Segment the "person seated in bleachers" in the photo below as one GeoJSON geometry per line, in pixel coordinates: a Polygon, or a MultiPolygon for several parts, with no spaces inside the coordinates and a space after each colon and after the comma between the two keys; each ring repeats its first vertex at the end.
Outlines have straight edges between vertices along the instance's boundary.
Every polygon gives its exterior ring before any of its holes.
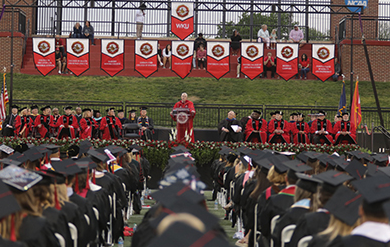
{"type": "Polygon", "coordinates": [[[270,38],[269,33],[267,29],[267,25],[263,24],[261,27],[261,28],[258,32],[258,42],[262,42],[267,44],[267,49],[269,49],[270,45],[270,38]]]}
{"type": "Polygon", "coordinates": [[[206,67],[206,49],[205,51],[204,46],[202,43],[199,47],[199,49],[196,54],[197,61],[198,67],[198,69],[201,69],[201,64],[202,66],[205,71],[206,67]]]}
{"type": "Polygon", "coordinates": [[[171,66],[171,62],[172,62],[171,57],[172,53],[171,50],[171,45],[168,44],[164,50],[162,51],[163,59],[163,68],[166,68],[167,64],[168,61],[169,67],[170,70],[171,66]]]}
{"type": "Polygon", "coordinates": [[[263,78],[267,78],[267,71],[271,71],[271,78],[273,78],[275,77],[276,67],[276,59],[273,57],[271,52],[268,52],[267,57],[265,57],[264,62],[263,74],[263,78]]]}
{"type": "Polygon", "coordinates": [[[84,29],[83,31],[84,37],[90,39],[91,41],[91,45],[95,45],[94,40],[94,30],[93,26],[91,26],[89,21],[87,21],[86,20],[84,29]]]}
{"type": "Polygon", "coordinates": [[[302,30],[301,31],[296,23],[294,26],[294,29],[290,31],[289,38],[289,42],[296,43],[301,43],[304,37],[302,30]]]}
{"type": "Polygon", "coordinates": [[[59,48],[56,48],[55,54],[56,66],[57,71],[58,69],[58,74],[60,74],[65,73],[66,67],[66,57],[63,57],[61,53],[59,48]]]}
{"type": "Polygon", "coordinates": [[[301,73],[300,79],[303,79],[303,77],[306,81],[307,77],[307,73],[310,72],[310,58],[309,60],[307,56],[304,52],[304,54],[302,54],[301,59],[299,63],[301,72],[300,75],[301,73]]]}
{"type": "Polygon", "coordinates": [[[196,59],[196,53],[198,50],[201,44],[203,44],[204,48],[206,48],[207,43],[205,39],[203,38],[203,34],[201,33],[199,33],[197,38],[195,39],[194,44],[194,56],[196,59]]]}
{"type": "Polygon", "coordinates": [[[158,48],[157,52],[158,64],[159,62],[160,66],[163,66],[163,61],[162,63],[163,58],[162,51],[160,47],[160,43],[158,43],[158,48]]]}
{"type": "Polygon", "coordinates": [[[73,38],[82,38],[83,36],[82,25],[81,27],[80,23],[77,22],[73,28],[73,38]]]}
{"type": "Polygon", "coordinates": [[[337,81],[339,76],[341,75],[341,66],[339,62],[337,57],[335,57],[335,73],[332,77],[333,81],[337,81]]]}
{"type": "Polygon", "coordinates": [[[277,37],[276,29],[273,29],[270,35],[271,49],[276,49],[277,37]]]}

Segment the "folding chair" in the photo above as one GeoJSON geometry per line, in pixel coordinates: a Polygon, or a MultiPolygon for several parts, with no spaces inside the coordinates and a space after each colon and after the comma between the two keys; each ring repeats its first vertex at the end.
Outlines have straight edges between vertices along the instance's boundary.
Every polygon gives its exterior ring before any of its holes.
{"type": "Polygon", "coordinates": [[[312,240],[313,236],[307,236],[302,238],[301,238],[298,243],[297,247],[306,247],[308,246],[310,241],[312,240]]]}
{"type": "Polygon", "coordinates": [[[285,245],[289,243],[296,227],[296,225],[288,225],[282,230],[281,237],[281,247],[285,247],[285,245]]]}
{"type": "Polygon", "coordinates": [[[72,246],[77,247],[78,233],[78,231],[75,225],[69,222],[68,223],[68,224],[71,236],[72,239],[74,244],[74,245],[72,246]]]}
{"type": "MultiPolygon", "coordinates": [[[[280,218],[280,215],[277,215],[273,217],[271,221],[270,230],[272,236],[272,234],[275,228],[277,220],[280,218]]],[[[273,239],[271,237],[270,243],[270,247],[273,247],[274,245],[273,239]]]]}

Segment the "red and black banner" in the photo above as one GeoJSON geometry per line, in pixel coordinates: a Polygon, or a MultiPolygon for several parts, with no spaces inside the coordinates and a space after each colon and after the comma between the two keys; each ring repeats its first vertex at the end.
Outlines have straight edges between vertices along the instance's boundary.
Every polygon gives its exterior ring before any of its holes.
{"type": "Polygon", "coordinates": [[[109,75],[113,77],[124,69],[124,40],[117,39],[113,40],[107,39],[102,39],[101,42],[101,69],[107,73],[109,75]]]}
{"type": "Polygon", "coordinates": [[[277,46],[277,56],[276,73],[285,80],[287,81],[297,74],[298,72],[298,58],[299,44],[283,43],[278,43],[277,46]]]}
{"type": "Polygon", "coordinates": [[[79,76],[89,69],[90,65],[89,60],[89,39],[84,39],[70,38],[68,39],[67,40],[67,67],[71,72],[77,76],[79,76]]]}
{"type": "Polygon", "coordinates": [[[33,38],[33,53],[34,63],[36,68],[41,74],[45,76],[50,73],[50,72],[56,68],[55,53],[55,39],[53,38],[33,38]]]}
{"type": "Polygon", "coordinates": [[[172,6],[171,25],[171,30],[173,34],[174,34],[182,40],[183,40],[192,34],[194,30],[193,4],[192,2],[172,2],[172,6]]]}
{"type": "Polygon", "coordinates": [[[333,44],[328,44],[324,45],[318,44],[313,44],[312,47],[312,74],[316,76],[319,79],[324,82],[325,81],[333,75],[335,74],[334,57],[335,59],[335,45],[333,44]]]}
{"type": "Polygon", "coordinates": [[[188,76],[191,71],[192,67],[193,53],[194,42],[192,41],[172,41],[172,71],[174,71],[177,75],[183,79],[188,76]]]}
{"type": "Polygon", "coordinates": [[[158,52],[158,41],[136,40],[135,43],[135,70],[139,73],[146,78],[148,77],[157,71],[158,67],[158,60],[157,56],[158,52]]]}
{"type": "Polygon", "coordinates": [[[264,44],[262,43],[241,43],[241,73],[242,73],[252,80],[258,76],[262,73],[263,73],[263,54],[264,44]]]}
{"type": "Polygon", "coordinates": [[[217,79],[219,79],[225,75],[230,71],[230,43],[228,42],[208,42],[207,45],[207,70],[211,75],[217,79]]]}

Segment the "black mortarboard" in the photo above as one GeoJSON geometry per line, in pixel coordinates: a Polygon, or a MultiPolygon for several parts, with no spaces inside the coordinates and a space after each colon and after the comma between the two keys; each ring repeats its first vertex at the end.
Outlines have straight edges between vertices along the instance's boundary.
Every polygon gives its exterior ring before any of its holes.
{"type": "Polygon", "coordinates": [[[308,175],[301,173],[296,173],[296,175],[299,179],[297,183],[297,186],[312,193],[316,193],[318,184],[322,183],[321,182],[321,181],[309,175],[308,175]]]}
{"type": "Polygon", "coordinates": [[[372,157],[377,165],[382,166],[386,166],[389,160],[389,158],[388,154],[376,154],[372,156],[372,157]]]}
{"type": "Polygon", "coordinates": [[[18,144],[15,148],[15,152],[16,151],[20,153],[22,153],[28,150],[30,148],[26,145],[28,144],[22,143],[18,144]]]}
{"type": "Polygon", "coordinates": [[[119,146],[114,145],[111,145],[106,147],[113,155],[117,154],[121,154],[123,151],[127,151],[125,149],[119,146]]]}
{"type": "Polygon", "coordinates": [[[31,110],[36,109],[38,109],[38,106],[37,105],[33,105],[29,108],[31,108],[31,110]]]}
{"type": "Polygon", "coordinates": [[[40,109],[41,111],[45,111],[46,109],[51,108],[48,104],[47,106],[45,106],[40,109]]]}
{"type": "Polygon", "coordinates": [[[240,156],[239,158],[241,162],[245,167],[248,166],[248,161],[244,158],[248,156],[243,157],[245,156],[240,156]]]}
{"type": "Polygon", "coordinates": [[[149,109],[145,106],[143,106],[139,108],[141,109],[139,110],[145,110],[149,109]]]}
{"type": "Polygon", "coordinates": [[[98,166],[97,165],[91,158],[87,157],[81,159],[79,159],[74,162],[79,166],[79,168],[83,170],[90,169],[94,169],[98,166]]]}
{"type": "Polygon", "coordinates": [[[346,159],[343,159],[338,156],[334,155],[331,155],[323,159],[327,162],[327,164],[333,167],[337,167],[338,165],[337,161],[341,159],[342,159],[343,163],[345,160],[346,159]]]}
{"type": "Polygon", "coordinates": [[[334,160],[336,164],[336,169],[340,171],[345,171],[346,168],[349,164],[349,162],[341,158],[336,159],[334,160]]]}
{"type": "Polygon", "coordinates": [[[48,144],[50,145],[46,145],[46,149],[50,150],[52,154],[55,153],[59,152],[59,150],[60,146],[52,144],[48,144]]]}
{"type": "Polygon", "coordinates": [[[82,112],[91,111],[93,110],[89,108],[84,108],[82,111],[82,112]]]}
{"type": "Polygon", "coordinates": [[[88,150],[87,154],[88,154],[94,158],[104,163],[105,162],[109,160],[109,157],[104,153],[99,152],[95,150],[88,150]]]}
{"type": "Polygon", "coordinates": [[[68,156],[73,157],[78,155],[80,151],[80,147],[76,145],[73,145],[69,146],[67,151],[68,155],[68,156]]]}
{"type": "Polygon", "coordinates": [[[58,162],[53,162],[53,164],[52,165],[55,171],[56,172],[61,174],[65,176],[72,176],[81,172],[81,170],[77,164],[76,164],[75,160],[71,159],[66,159],[66,160],[58,162]]]}
{"type": "Polygon", "coordinates": [[[120,113],[125,111],[122,109],[118,110],[117,113],[120,113]]]}
{"type": "Polygon", "coordinates": [[[100,110],[96,109],[98,110],[94,110],[94,113],[100,113],[100,110]]]}
{"type": "Polygon", "coordinates": [[[20,112],[26,109],[27,109],[27,107],[23,107],[19,109],[20,112]]]}
{"type": "Polygon", "coordinates": [[[40,146],[36,146],[36,149],[40,152],[42,153],[40,154],[47,154],[45,153],[51,154],[51,150],[47,149],[47,144],[41,144],[40,146]]]}
{"type": "Polygon", "coordinates": [[[221,155],[226,155],[230,152],[234,152],[232,149],[226,146],[222,146],[220,151],[218,153],[221,155]]]}
{"type": "Polygon", "coordinates": [[[376,165],[372,163],[367,163],[367,168],[366,175],[369,176],[373,176],[380,175],[379,170],[380,166],[376,165]]]}
{"type": "Polygon", "coordinates": [[[0,179],[5,183],[21,191],[26,191],[41,180],[42,178],[41,176],[31,171],[18,167],[19,166],[10,165],[0,171],[0,179]]]}
{"type": "Polygon", "coordinates": [[[21,208],[14,196],[7,186],[0,180],[0,219],[1,219],[11,214],[21,210],[21,208]]]}
{"type": "Polygon", "coordinates": [[[18,161],[22,163],[26,162],[29,159],[23,154],[18,152],[14,152],[12,155],[7,157],[7,159],[14,160],[18,161]]]}
{"type": "Polygon", "coordinates": [[[283,112],[281,111],[275,111],[275,114],[283,115],[283,112]]]}
{"type": "Polygon", "coordinates": [[[170,186],[158,191],[151,194],[152,197],[163,204],[167,206],[173,204],[178,200],[186,200],[191,203],[199,203],[203,201],[204,200],[204,196],[194,191],[188,186],[182,183],[182,182],[179,182],[175,183],[170,186]]]}
{"type": "MultiPolygon", "coordinates": [[[[286,156],[279,155],[275,155],[269,158],[268,158],[274,166],[275,171],[280,174],[286,173],[288,169],[289,168],[282,163],[282,162],[287,161],[280,157],[284,157],[286,156]],[[282,159],[284,160],[281,160],[282,159]]],[[[286,158],[288,159],[287,156],[286,158]]]]}
{"type": "Polygon", "coordinates": [[[178,145],[180,146],[172,147],[173,150],[181,150],[185,152],[189,152],[189,148],[188,150],[185,146],[182,145],[178,145]]]}
{"type": "Polygon", "coordinates": [[[352,184],[363,196],[365,199],[369,204],[381,201],[390,198],[390,177],[386,176],[382,176],[368,177],[368,178],[360,180],[353,181],[352,184]]]}
{"type": "Polygon", "coordinates": [[[275,114],[275,112],[270,112],[270,116],[276,115],[275,114]]]}
{"type": "Polygon", "coordinates": [[[71,110],[72,108],[72,106],[67,106],[62,109],[66,110],[71,110]]]}
{"type": "Polygon", "coordinates": [[[318,113],[319,116],[323,115],[326,116],[327,115],[325,111],[321,110],[319,110],[318,113]]]}
{"type": "Polygon", "coordinates": [[[1,146],[0,144],[0,151],[1,151],[9,155],[10,154],[15,151],[14,150],[14,149],[6,145],[2,144],[1,146]]]}
{"type": "Polygon", "coordinates": [[[305,162],[311,161],[309,162],[315,162],[319,157],[323,155],[323,153],[319,153],[311,151],[306,151],[308,152],[302,152],[302,155],[298,155],[300,156],[298,158],[305,162]]]}
{"type": "Polygon", "coordinates": [[[253,112],[257,113],[261,115],[262,115],[261,111],[257,110],[253,110],[253,112]]]}
{"type": "Polygon", "coordinates": [[[342,116],[341,115],[337,115],[337,118],[342,118],[342,116]]]}
{"type": "Polygon", "coordinates": [[[4,158],[5,159],[1,159],[0,162],[1,163],[5,165],[11,165],[18,166],[22,164],[23,163],[19,161],[14,159],[4,158]]]}
{"type": "Polygon", "coordinates": [[[266,152],[261,151],[263,150],[255,149],[256,150],[251,150],[251,152],[246,155],[248,156],[253,160],[258,160],[265,156],[266,154],[266,152]]]}
{"type": "Polygon", "coordinates": [[[143,148],[138,145],[138,144],[134,144],[128,147],[128,151],[132,152],[135,153],[133,152],[138,152],[142,150],[143,148]]]}
{"type": "Polygon", "coordinates": [[[350,115],[349,114],[348,112],[344,112],[343,111],[342,116],[346,115],[350,115]]]}
{"type": "Polygon", "coordinates": [[[321,155],[316,158],[320,161],[320,164],[326,167],[328,162],[327,161],[327,157],[328,159],[329,155],[324,153],[324,154],[321,155]]]}
{"type": "Polygon", "coordinates": [[[16,105],[12,105],[11,108],[13,109],[16,108],[14,109],[18,109],[20,108],[16,105]]]}
{"type": "Polygon", "coordinates": [[[89,140],[85,140],[81,142],[80,141],[79,148],[80,148],[79,153],[82,154],[87,153],[89,149],[90,150],[92,147],[92,145],[90,141],[89,140]]]}
{"type": "Polygon", "coordinates": [[[108,112],[112,110],[115,110],[115,108],[109,108],[105,110],[107,111],[105,112],[108,112]]]}
{"type": "Polygon", "coordinates": [[[229,154],[227,156],[227,160],[232,163],[238,158],[237,154],[233,152],[229,152],[229,154]]]}
{"type": "MultiPolygon", "coordinates": [[[[46,171],[36,171],[34,172],[42,177],[42,179],[36,184],[39,185],[44,185],[48,186],[52,184],[56,183],[57,179],[56,175],[53,173],[49,173],[46,171]]],[[[63,180],[63,178],[59,179],[62,180],[63,180]]]]}
{"type": "Polygon", "coordinates": [[[360,180],[364,178],[365,172],[366,174],[367,169],[362,163],[357,160],[353,159],[345,168],[346,173],[347,172],[356,179],[360,180]]]}
{"type": "Polygon", "coordinates": [[[293,170],[295,172],[302,172],[300,173],[307,171],[312,170],[312,167],[311,167],[307,165],[303,162],[300,161],[296,159],[293,160],[285,161],[282,163],[289,168],[287,169],[293,170]]]}
{"type": "Polygon", "coordinates": [[[300,112],[299,112],[298,111],[297,115],[303,118],[306,116],[302,113],[300,112]]]}
{"type": "Polygon", "coordinates": [[[43,157],[43,154],[35,147],[33,147],[28,150],[24,152],[24,154],[27,158],[28,160],[33,161],[37,160],[43,157]]]}
{"type": "Polygon", "coordinates": [[[187,152],[188,151],[181,150],[183,149],[177,149],[179,150],[175,150],[172,154],[171,152],[171,156],[176,155],[183,154],[187,152]]]}
{"type": "Polygon", "coordinates": [[[128,111],[128,113],[132,113],[138,111],[134,109],[130,109],[132,110],[128,111]]]}
{"type": "Polygon", "coordinates": [[[294,112],[289,115],[291,116],[299,116],[297,115],[299,114],[294,112]]]}
{"type": "Polygon", "coordinates": [[[246,155],[250,153],[251,151],[252,153],[252,149],[249,148],[245,146],[242,146],[240,147],[235,151],[241,154],[245,154],[246,155]]]}
{"type": "Polygon", "coordinates": [[[256,159],[256,163],[261,167],[267,170],[271,169],[271,168],[273,165],[271,161],[267,158],[263,158],[265,159],[257,160],[256,159]]]}
{"type": "Polygon", "coordinates": [[[323,207],[326,209],[338,219],[352,227],[359,218],[359,207],[361,204],[362,198],[362,194],[357,194],[352,191],[344,186],[340,186],[334,194],[323,207]]]}
{"type": "Polygon", "coordinates": [[[386,175],[386,176],[390,177],[390,167],[379,167],[377,168],[378,174],[382,175],[386,175]]]}
{"type": "Polygon", "coordinates": [[[343,172],[341,172],[334,170],[329,170],[313,176],[315,178],[319,180],[323,181],[322,188],[327,191],[331,193],[334,193],[339,185],[341,185],[346,181],[353,179],[353,177],[343,172]]]}
{"type": "Polygon", "coordinates": [[[370,161],[374,160],[373,159],[368,153],[363,152],[359,150],[354,150],[356,151],[348,152],[348,154],[350,154],[352,156],[356,157],[358,159],[362,159],[362,158],[366,159],[370,161]]]}

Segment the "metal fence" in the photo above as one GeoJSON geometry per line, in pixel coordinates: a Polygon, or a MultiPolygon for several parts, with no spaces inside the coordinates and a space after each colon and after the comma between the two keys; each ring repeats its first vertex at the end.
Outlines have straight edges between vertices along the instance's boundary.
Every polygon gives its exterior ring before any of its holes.
{"type": "MultiPolygon", "coordinates": [[[[277,110],[283,111],[284,115],[284,119],[288,120],[290,114],[294,112],[300,112],[305,114],[314,113],[323,110],[327,112],[327,117],[332,123],[337,112],[337,107],[329,106],[297,106],[275,105],[246,105],[224,104],[195,104],[196,114],[194,121],[194,128],[208,128],[215,129],[220,121],[226,118],[228,111],[233,110],[237,113],[237,120],[249,116],[254,109],[261,110],[264,118],[268,121],[270,120],[270,113],[277,110]]],[[[131,109],[135,109],[139,112],[140,106],[147,106],[148,115],[153,119],[156,126],[169,127],[173,127],[177,124],[171,119],[170,114],[174,103],[156,103],[134,102],[110,102],[88,101],[61,101],[39,100],[14,100],[14,103],[21,107],[29,107],[36,104],[40,107],[50,105],[52,108],[57,107],[62,115],[64,113],[63,108],[69,105],[73,107],[90,108],[94,110],[99,110],[104,117],[107,108],[113,107],[117,110],[122,109],[126,112],[126,117],[131,109]]],[[[376,126],[380,125],[378,114],[376,108],[362,107],[362,120],[361,124],[368,124],[370,127],[372,122],[376,126]]],[[[386,129],[390,129],[390,108],[382,108],[382,112],[386,129]]],[[[310,121],[310,117],[306,117],[306,121],[310,121]]]]}

